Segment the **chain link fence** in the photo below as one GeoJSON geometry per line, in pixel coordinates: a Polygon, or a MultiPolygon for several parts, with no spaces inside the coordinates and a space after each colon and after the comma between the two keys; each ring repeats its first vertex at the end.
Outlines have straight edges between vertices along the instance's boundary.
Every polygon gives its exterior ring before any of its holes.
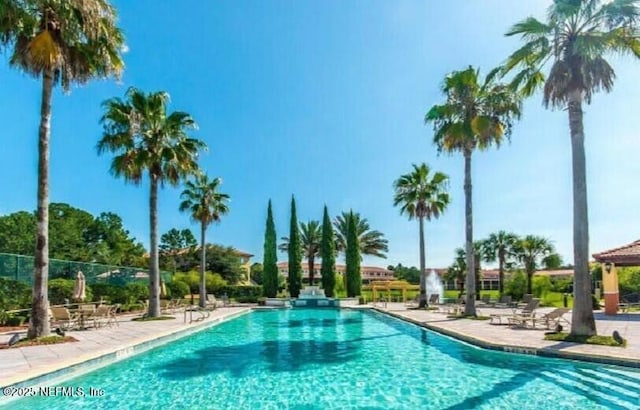
{"type": "MultiPolygon", "coordinates": [[[[61,278],[68,279],[75,279],[78,271],[83,272],[87,284],[100,283],[107,283],[111,284],[124,285],[131,282],[148,282],[149,276],[149,270],[135,267],[127,267],[101,264],[50,259],[49,262],[49,279],[61,278]]],[[[0,277],[27,283],[30,285],[33,283],[34,261],[34,257],[21,255],[0,253],[0,277]]],[[[161,278],[166,283],[170,282],[172,275],[168,272],[160,271],[161,278]]]]}

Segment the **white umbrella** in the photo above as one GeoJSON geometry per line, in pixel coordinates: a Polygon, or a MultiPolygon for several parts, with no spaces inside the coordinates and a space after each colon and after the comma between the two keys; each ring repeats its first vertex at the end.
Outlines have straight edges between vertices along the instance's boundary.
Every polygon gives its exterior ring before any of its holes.
{"type": "Polygon", "coordinates": [[[84,274],[80,271],[78,271],[75,282],[74,287],[74,291],[73,298],[76,300],[83,301],[86,297],[86,287],[85,278],[84,274]]]}

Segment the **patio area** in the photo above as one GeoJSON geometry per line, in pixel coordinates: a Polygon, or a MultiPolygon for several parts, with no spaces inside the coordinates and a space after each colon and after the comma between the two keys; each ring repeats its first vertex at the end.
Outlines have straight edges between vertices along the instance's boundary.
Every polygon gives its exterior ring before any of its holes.
{"type": "MultiPolygon", "coordinates": [[[[601,311],[595,312],[596,323],[598,334],[611,336],[615,329],[627,340],[627,347],[602,346],[551,341],[544,340],[544,334],[547,330],[543,328],[529,329],[504,325],[490,324],[490,320],[477,320],[448,318],[447,314],[434,311],[408,309],[403,303],[389,303],[385,305],[372,305],[376,309],[407,320],[417,324],[466,341],[475,345],[509,351],[532,354],[536,353],[575,359],[584,358],[585,356],[604,359],[616,363],[640,367],[640,312],[624,313],[613,316],[606,315],[601,311]]],[[[478,315],[489,316],[493,314],[509,314],[512,310],[496,308],[478,308],[478,315]]],[[[538,308],[535,314],[540,315],[553,311],[554,308],[538,308]]],[[[570,320],[572,316],[570,312],[564,316],[570,320]]]]}

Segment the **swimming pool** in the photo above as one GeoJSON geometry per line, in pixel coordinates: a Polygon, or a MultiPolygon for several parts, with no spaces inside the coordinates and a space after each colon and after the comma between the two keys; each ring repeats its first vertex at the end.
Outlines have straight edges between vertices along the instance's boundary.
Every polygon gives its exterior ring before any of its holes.
{"type": "Polygon", "coordinates": [[[354,310],[314,309],[289,309],[254,312],[63,383],[64,388],[82,389],[85,397],[65,397],[62,389],[52,397],[32,397],[9,403],[12,409],[62,409],[85,407],[119,409],[123,408],[298,409],[344,409],[348,408],[385,409],[583,409],[640,408],[640,371],[619,367],[506,353],[477,348],[379,313],[354,310]],[[89,388],[104,391],[103,397],[88,397],[89,388]]]}

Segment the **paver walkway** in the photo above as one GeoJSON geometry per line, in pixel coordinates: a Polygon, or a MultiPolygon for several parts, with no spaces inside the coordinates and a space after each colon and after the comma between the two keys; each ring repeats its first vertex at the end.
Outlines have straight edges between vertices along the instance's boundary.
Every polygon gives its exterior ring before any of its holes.
{"type": "MultiPolygon", "coordinates": [[[[248,307],[226,307],[214,310],[207,319],[189,324],[184,322],[184,317],[182,313],[176,313],[176,320],[166,320],[141,322],[131,321],[135,316],[129,316],[119,317],[119,326],[105,327],[80,331],[68,331],[67,335],[75,338],[79,342],[5,349],[0,349],[0,386],[5,386],[17,383],[41,375],[67,367],[155,339],[192,328],[209,325],[229,316],[250,310],[248,307]]],[[[0,335],[0,342],[6,343],[12,334],[0,335]]]]}
{"type": "MultiPolygon", "coordinates": [[[[468,340],[475,344],[494,346],[504,346],[511,347],[515,350],[542,349],[569,355],[586,355],[611,359],[636,362],[640,367],[640,313],[627,313],[614,316],[607,316],[600,312],[595,312],[597,332],[601,335],[611,335],[615,329],[627,340],[626,348],[606,346],[579,344],[544,340],[545,329],[523,329],[502,325],[491,325],[489,320],[451,319],[445,314],[434,311],[408,309],[402,303],[390,303],[385,306],[379,304],[376,308],[443,332],[447,334],[456,335],[468,340]]],[[[495,313],[507,314],[512,311],[508,309],[479,308],[479,314],[486,316],[495,313]]],[[[553,310],[553,308],[541,308],[537,310],[539,315],[553,310]]],[[[572,313],[568,313],[564,316],[570,320],[572,313]]]]}

